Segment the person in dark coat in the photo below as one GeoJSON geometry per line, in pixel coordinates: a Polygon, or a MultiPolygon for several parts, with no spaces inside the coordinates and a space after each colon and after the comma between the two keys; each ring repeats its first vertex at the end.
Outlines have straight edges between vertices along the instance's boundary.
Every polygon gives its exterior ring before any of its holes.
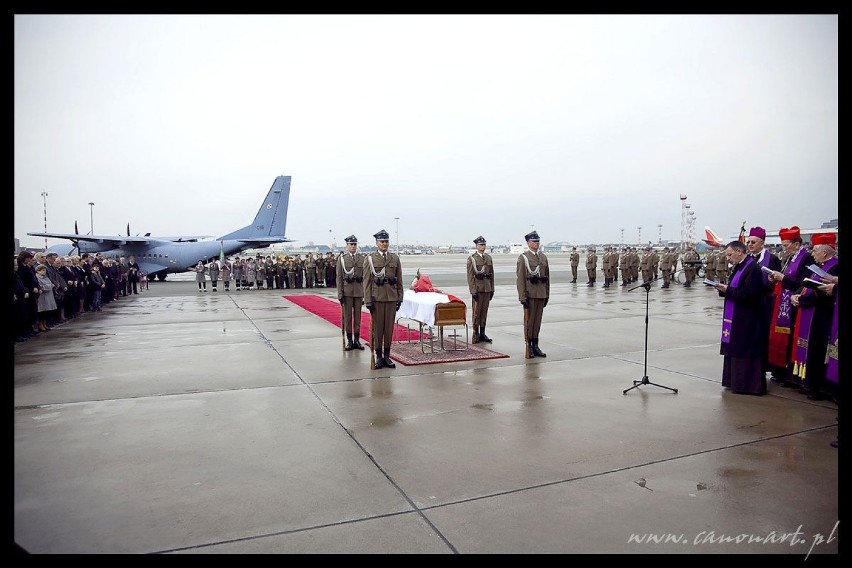
{"type": "Polygon", "coordinates": [[[28,318],[31,324],[33,333],[36,334],[40,331],[37,326],[38,316],[37,301],[41,292],[33,265],[34,261],[34,256],[31,252],[23,251],[17,256],[17,272],[28,294],[26,299],[28,312],[28,318]]]}
{"type": "Polygon", "coordinates": [[[722,386],[730,389],[735,394],[766,395],[766,378],[763,368],[763,358],[765,343],[761,338],[765,335],[764,296],[762,273],[755,259],[747,254],[746,245],[738,240],[726,244],[725,253],[732,267],[729,284],[716,283],[715,287],[724,301],[720,354],[724,356],[722,376],[722,386]]]}

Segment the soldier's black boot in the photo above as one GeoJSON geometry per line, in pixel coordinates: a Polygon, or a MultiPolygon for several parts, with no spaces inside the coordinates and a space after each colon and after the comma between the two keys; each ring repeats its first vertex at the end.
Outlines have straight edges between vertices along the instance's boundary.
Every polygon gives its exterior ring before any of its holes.
{"type": "Polygon", "coordinates": [[[396,366],[395,364],[390,357],[390,348],[386,347],[385,349],[384,347],[384,366],[387,368],[395,368],[396,366]]]}
{"type": "Polygon", "coordinates": [[[478,329],[480,329],[479,337],[479,341],[484,342],[492,343],[492,339],[486,336],[485,333],[485,328],[486,327],[482,326],[478,329]]]}
{"type": "Polygon", "coordinates": [[[355,332],[354,336],[353,347],[356,349],[360,350],[364,350],[365,349],[363,345],[360,342],[359,334],[355,332]]]}
{"type": "Polygon", "coordinates": [[[573,279],[572,279],[570,283],[576,283],[576,278],[575,278],[573,279]]]}
{"type": "Polygon", "coordinates": [[[346,335],[347,339],[347,343],[344,350],[349,351],[355,348],[354,347],[352,339],[352,334],[348,333],[346,335]]]}
{"type": "Polygon", "coordinates": [[[531,339],[531,346],[533,355],[537,357],[546,357],[546,354],[542,352],[538,345],[538,340],[536,337],[535,339],[531,339]]]}

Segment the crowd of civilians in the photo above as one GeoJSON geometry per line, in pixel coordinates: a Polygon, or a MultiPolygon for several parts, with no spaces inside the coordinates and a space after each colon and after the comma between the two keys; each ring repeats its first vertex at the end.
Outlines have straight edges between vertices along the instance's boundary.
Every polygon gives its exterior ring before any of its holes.
{"type": "Polygon", "coordinates": [[[20,342],[39,334],[48,332],[54,327],[87,312],[100,311],[103,305],[147,288],[147,280],[133,257],[116,259],[103,257],[100,253],[93,255],[85,253],[81,256],[62,257],[55,253],[22,251],[14,259],[14,303],[13,312],[15,341],[20,342]]]}

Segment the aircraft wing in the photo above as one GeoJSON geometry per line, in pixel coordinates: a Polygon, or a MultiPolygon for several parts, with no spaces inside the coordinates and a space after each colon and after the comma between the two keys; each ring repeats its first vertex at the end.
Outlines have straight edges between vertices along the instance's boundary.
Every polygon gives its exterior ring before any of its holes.
{"type": "Polygon", "coordinates": [[[287,242],[293,242],[293,239],[289,239],[285,237],[278,238],[272,237],[256,237],[252,238],[245,238],[235,239],[239,242],[252,245],[260,245],[273,244],[287,242]]]}
{"type": "Polygon", "coordinates": [[[100,244],[111,244],[116,247],[132,244],[148,244],[162,240],[148,237],[118,236],[69,234],[61,233],[29,232],[28,235],[33,236],[52,238],[66,239],[77,242],[90,242],[100,244]]]}
{"type": "MultiPolygon", "coordinates": [[[[184,236],[164,236],[156,237],[156,240],[162,241],[179,242],[197,242],[200,240],[211,239],[214,237],[211,235],[186,235],[184,236]]],[[[147,235],[148,238],[153,238],[149,236],[151,235],[147,235]]]]}

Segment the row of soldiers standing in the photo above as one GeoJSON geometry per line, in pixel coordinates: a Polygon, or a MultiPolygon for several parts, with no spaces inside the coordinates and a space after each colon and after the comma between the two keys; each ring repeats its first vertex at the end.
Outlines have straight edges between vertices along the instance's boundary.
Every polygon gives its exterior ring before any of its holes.
{"type": "Polygon", "coordinates": [[[223,281],[227,291],[232,277],[237,290],[246,289],[290,289],[324,287],[336,287],[336,275],[335,266],[337,258],[331,251],[325,255],[308,253],[304,259],[298,254],[292,257],[288,255],[276,259],[272,256],[244,257],[246,258],[235,257],[234,261],[214,261],[202,269],[212,282],[213,290],[216,290],[217,281],[223,281]]]}
{"type": "MultiPolygon", "coordinates": [[[[637,247],[623,247],[620,254],[617,247],[606,246],[600,258],[604,279],[603,289],[614,286],[621,274],[621,287],[638,281],[640,274],[644,283],[655,280],[662,276],[663,280],[662,288],[669,288],[677,268],[679,254],[675,248],[665,247],[660,255],[651,247],[646,247],[641,256],[637,247]]],[[[684,286],[689,287],[696,277],[700,258],[698,254],[692,247],[688,247],[683,256],[684,286]]],[[[598,264],[598,256],[594,247],[587,249],[585,265],[588,276],[587,286],[595,286],[598,264]]],[[[572,275],[571,283],[577,283],[580,254],[574,246],[570,255],[572,275]]]]}

